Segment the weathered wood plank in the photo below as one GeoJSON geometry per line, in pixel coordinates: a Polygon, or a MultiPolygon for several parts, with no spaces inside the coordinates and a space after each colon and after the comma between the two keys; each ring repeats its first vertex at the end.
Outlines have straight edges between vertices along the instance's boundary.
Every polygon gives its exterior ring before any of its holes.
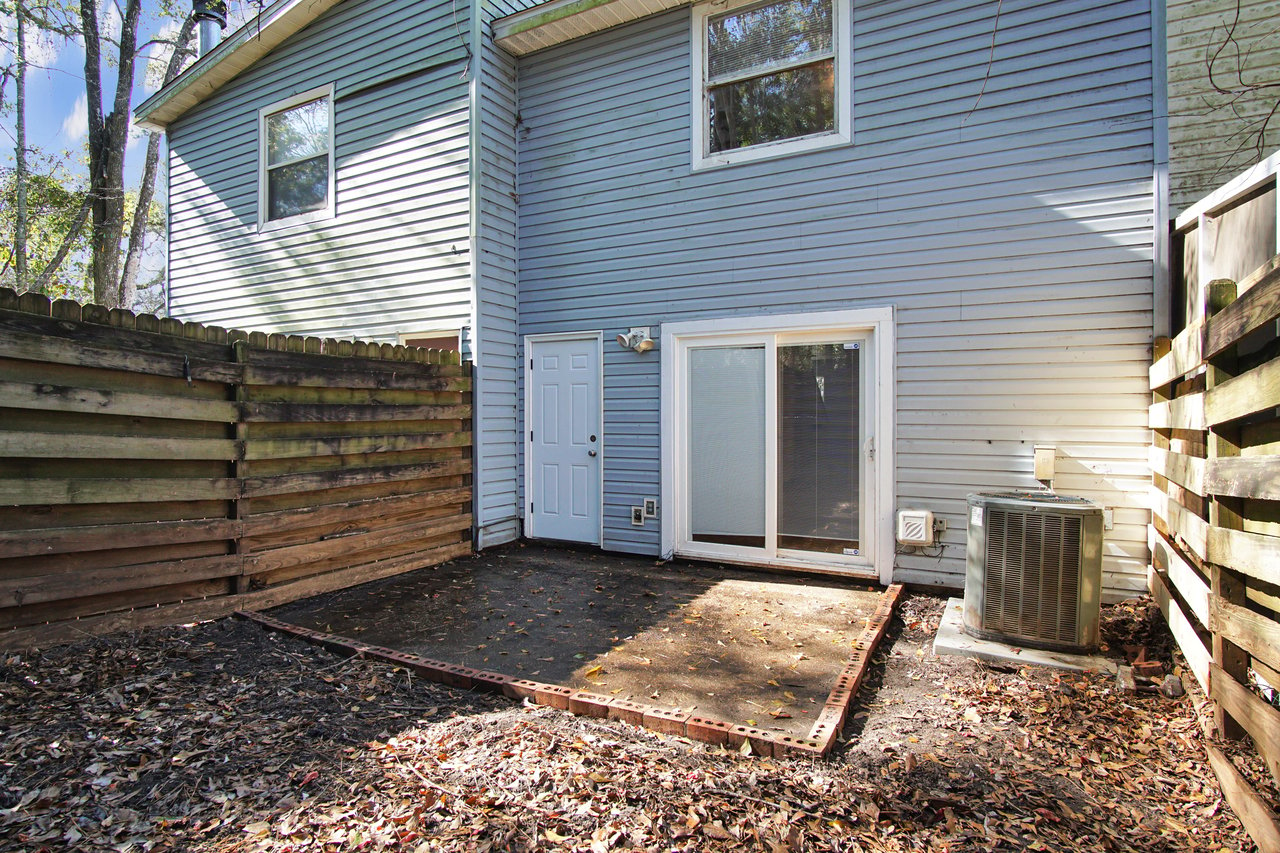
{"type": "Polygon", "coordinates": [[[1152,489],[1151,493],[1152,503],[1152,511],[1163,520],[1172,537],[1183,544],[1203,561],[1208,559],[1208,543],[1209,525],[1204,519],[1191,512],[1158,490],[1152,489]]]}
{"type": "Polygon", "coordinates": [[[1149,370],[1150,388],[1154,390],[1168,384],[1197,369],[1202,360],[1202,350],[1203,330],[1202,323],[1198,320],[1181,332],[1170,342],[1170,351],[1155,362],[1149,370]]]}
{"type": "Polygon", "coordinates": [[[1196,392],[1185,396],[1166,401],[1153,403],[1149,408],[1149,421],[1148,426],[1152,429],[1204,430],[1206,426],[1205,413],[1205,392],[1196,392]]]}
{"type": "Polygon", "coordinates": [[[193,372],[198,368],[208,372],[201,378],[234,382],[241,372],[231,363],[231,353],[227,346],[163,334],[132,330],[96,323],[37,316],[0,309],[0,354],[7,354],[6,347],[44,347],[34,359],[59,363],[78,364],[147,373],[164,371],[163,375],[182,376],[183,358],[187,359],[193,372]],[[99,362],[83,360],[100,352],[107,361],[99,362]],[[177,372],[169,372],[176,363],[177,372]],[[147,360],[154,360],[149,368],[147,360]]]}
{"type": "Polygon", "coordinates": [[[245,554],[245,574],[260,574],[348,554],[353,561],[362,561],[359,553],[383,547],[424,540],[436,536],[470,529],[472,522],[471,514],[463,514],[427,523],[416,523],[369,531],[357,529],[316,542],[245,554]]]}
{"type": "Polygon", "coordinates": [[[1205,471],[1205,463],[1204,459],[1152,446],[1148,448],[1149,462],[1154,472],[1190,491],[1202,496],[1206,494],[1204,483],[1205,471]]]}
{"type": "Polygon", "coordinates": [[[164,478],[104,479],[53,478],[25,480],[0,480],[0,505],[26,506],[37,505],[194,501],[231,499],[237,495],[237,484],[234,479],[164,478]]]}
{"type": "Polygon", "coordinates": [[[0,431],[0,456],[48,458],[77,458],[181,460],[186,459],[213,460],[229,460],[235,458],[236,448],[235,441],[228,439],[197,439],[119,435],[95,435],[80,433],[44,433],[0,431]]]}
{"type": "Polygon", "coordinates": [[[1167,576],[1169,582],[1186,603],[1192,614],[1202,626],[1208,626],[1210,614],[1210,591],[1209,584],[1195,568],[1181,555],[1176,547],[1162,536],[1153,524],[1148,526],[1148,542],[1152,555],[1152,565],[1167,576]]]}
{"type": "Polygon", "coordinates": [[[124,545],[131,547],[159,546],[198,541],[211,541],[235,538],[240,532],[240,523],[229,519],[197,519],[193,520],[111,524],[88,526],[18,530],[0,530],[0,558],[14,558],[118,549],[124,545]]]}
{"type": "Polygon", "coordinates": [[[1273,667],[1280,667],[1280,623],[1245,608],[1216,597],[1211,600],[1209,627],[1214,633],[1219,633],[1235,644],[1243,648],[1252,656],[1273,667]]]}
{"type": "Polygon", "coordinates": [[[1238,283],[1239,297],[1209,320],[1204,336],[1205,340],[1203,356],[1206,360],[1220,353],[1236,343],[1243,337],[1280,317],[1280,255],[1277,255],[1249,276],[1238,283]]]}
{"type": "Polygon", "coordinates": [[[152,588],[165,585],[240,575],[240,559],[235,555],[160,562],[74,573],[49,575],[0,581],[0,607],[20,607],[44,602],[103,595],[137,589],[152,588]]]}
{"type": "Polygon", "coordinates": [[[237,416],[236,406],[232,402],[74,387],[50,384],[0,381],[0,407],[91,413],[200,421],[233,422],[237,416]]]}
{"type": "Polygon", "coordinates": [[[1210,459],[1205,466],[1204,487],[1208,494],[1271,500],[1280,500],[1280,457],[1263,456],[1259,457],[1244,457],[1236,456],[1210,459]]]}
{"type": "MultiPolygon", "coordinates": [[[[327,388],[340,388],[366,390],[392,390],[450,392],[472,391],[472,380],[464,366],[431,365],[431,370],[345,370],[317,365],[306,367],[283,367],[255,364],[250,355],[250,361],[244,370],[244,383],[250,387],[327,388]]],[[[369,363],[383,367],[388,363],[379,361],[369,363]]],[[[416,368],[427,366],[411,363],[416,368]]],[[[320,356],[329,360],[333,356],[320,356]]],[[[351,363],[342,359],[335,360],[351,363]]]]}
{"type": "Polygon", "coordinates": [[[94,617],[103,614],[145,608],[227,594],[229,590],[229,581],[223,577],[208,580],[190,581],[156,587],[142,587],[96,596],[84,596],[17,607],[0,608],[0,630],[94,617]]]}
{"type": "Polygon", "coordinates": [[[335,405],[313,404],[261,403],[244,403],[244,419],[249,423],[263,422],[386,421],[448,419],[468,419],[472,417],[472,408],[470,404],[456,405],[428,405],[418,406],[396,405],[335,405]]]}
{"type": "Polygon", "coordinates": [[[1211,656],[1195,629],[1169,591],[1167,579],[1154,569],[1148,572],[1148,588],[1154,600],[1161,611],[1193,674],[1208,695],[1210,679],[1211,656]]]}
{"type": "Polygon", "coordinates": [[[470,366],[459,364],[428,364],[415,361],[387,360],[380,357],[344,356],[332,354],[312,354],[260,348],[251,343],[251,347],[247,355],[247,362],[256,372],[256,376],[269,377],[273,368],[281,377],[317,375],[375,374],[433,379],[443,377],[470,377],[470,366]]]}
{"type": "Polygon", "coordinates": [[[1209,696],[1224,707],[1229,715],[1248,732],[1274,779],[1280,782],[1280,712],[1237,681],[1215,664],[1211,668],[1209,696]]]}
{"type": "Polygon", "coordinates": [[[1280,406],[1280,358],[1263,364],[1233,378],[1227,379],[1204,394],[1202,418],[1205,424],[1213,426],[1280,406]]]}
{"type": "Polygon", "coordinates": [[[256,497],[304,491],[332,489],[376,483],[397,482],[471,473],[471,459],[452,460],[411,465],[358,469],[342,469],[313,473],[292,474],[261,478],[249,477],[244,482],[244,496],[256,497]]]}
{"type": "MultiPolygon", "coordinates": [[[[244,537],[249,538],[296,529],[303,529],[350,521],[372,516],[393,517],[431,507],[464,504],[472,499],[472,488],[464,486],[388,497],[345,501],[332,504],[314,503],[306,507],[249,514],[244,520],[244,537]]],[[[322,492],[316,498],[324,497],[322,492]]]]}
{"type": "Polygon", "coordinates": [[[1260,851],[1280,851],[1280,825],[1275,814],[1236,768],[1227,755],[1215,745],[1206,742],[1205,747],[1210,764],[1218,779],[1225,799],[1260,851]]]}
{"type": "Polygon", "coordinates": [[[470,432],[446,432],[403,435],[344,436],[295,439],[251,439],[246,443],[245,458],[250,461],[274,459],[305,458],[373,453],[383,453],[471,446],[472,436],[470,432]]]}

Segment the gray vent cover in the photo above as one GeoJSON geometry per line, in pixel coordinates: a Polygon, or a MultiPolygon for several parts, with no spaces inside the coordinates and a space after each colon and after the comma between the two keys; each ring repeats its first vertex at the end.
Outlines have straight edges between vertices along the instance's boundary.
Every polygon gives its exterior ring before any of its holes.
{"type": "Polygon", "coordinates": [[[1101,509],[1086,501],[1047,495],[1013,493],[1000,495],[970,495],[969,560],[965,600],[965,631],[983,638],[1009,640],[1030,646],[1075,650],[1097,645],[1101,564],[1101,509]]]}

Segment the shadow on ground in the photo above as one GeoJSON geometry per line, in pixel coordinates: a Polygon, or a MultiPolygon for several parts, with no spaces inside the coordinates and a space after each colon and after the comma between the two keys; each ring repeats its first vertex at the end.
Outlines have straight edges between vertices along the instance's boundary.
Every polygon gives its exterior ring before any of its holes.
{"type": "Polygon", "coordinates": [[[470,558],[275,608],[270,614],[284,621],[439,660],[570,687],[806,736],[879,599],[881,591],[833,577],[781,575],[740,569],[521,543],[488,550],[470,558]]]}

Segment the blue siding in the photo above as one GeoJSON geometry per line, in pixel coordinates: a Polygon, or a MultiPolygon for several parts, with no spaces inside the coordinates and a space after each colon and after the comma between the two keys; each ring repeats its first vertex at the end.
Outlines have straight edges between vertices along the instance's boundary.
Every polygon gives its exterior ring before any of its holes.
{"type": "MultiPolygon", "coordinates": [[[[891,304],[897,305],[897,506],[931,508],[950,523],[942,559],[900,554],[895,576],[902,581],[962,585],[966,493],[996,487],[1031,487],[1031,446],[1043,442],[1059,446],[1059,489],[1116,507],[1116,529],[1107,533],[1106,568],[1110,592],[1142,589],[1145,580],[1146,380],[1152,321],[1153,160],[1150,8],[1143,0],[1004,0],[992,55],[995,5],[957,0],[853,0],[854,139],[848,147],[694,173],[690,168],[690,11],[677,10],[530,55],[519,62],[520,333],[605,329],[606,339],[630,326],[755,313],[781,313],[891,304]]],[[[632,528],[627,508],[659,493],[659,354],[637,355],[609,345],[605,365],[605,545],[611,549],[658,553],[658,524],[632,528]]]]}
{"type": "Polygon", "coordinates": [[[394,340],[396,333],[461,328],[471,322],[471,278],[468,165],[469,111],[467,69],[468,4],[403,0],[368,0],[337,5],[170,126],[170,310],[180,318],[243,328],[325,336],[394,340]],[[259,233],[257,222],[258,110],[297,93],[330,84],[335,86],[335,148],[336,214],[333,218],[259,233]]]}

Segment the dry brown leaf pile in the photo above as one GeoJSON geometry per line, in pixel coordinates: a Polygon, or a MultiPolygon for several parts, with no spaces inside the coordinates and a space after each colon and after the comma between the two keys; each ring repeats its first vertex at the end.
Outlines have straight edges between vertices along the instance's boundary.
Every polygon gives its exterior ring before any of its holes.
{"type": "Polygon", "coordinates": [[[578,850],[1099,851],[1251,850],[1248,839],[1222,802],[1201,750],[1191,702],[1144,694],[1121,697],[1109,679],[998,671],[903,652],[930,636],[939,607],[920,595],[907,602],[878,677],[860,697],[865,712],[847,734],[851,742],[831,760],[819,762],[751,758],[628,727],[439,687],[386,664],[336,657],[234,620],[137,634],[0,658],[0,849],[117,851],[578,850]],[[884,721],[907,707],[924,725],[890,743],[884,721]]]}

